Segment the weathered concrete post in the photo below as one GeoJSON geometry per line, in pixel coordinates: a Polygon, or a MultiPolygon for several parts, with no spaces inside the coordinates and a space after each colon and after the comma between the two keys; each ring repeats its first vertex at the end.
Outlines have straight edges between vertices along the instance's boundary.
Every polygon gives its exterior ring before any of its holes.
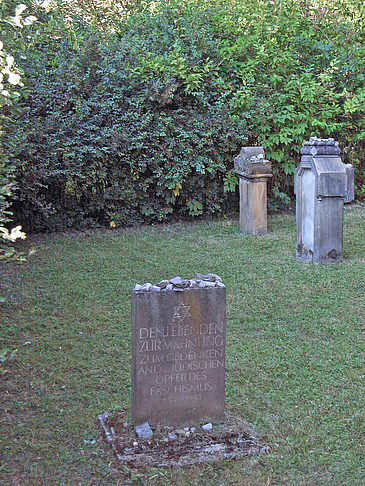
{"type": "Polygon", "coordinates": [[[234,171],[239,179],[240,205],[240,229],[245,231],[252,235],[267,234],[267,180],[272,177],[271,170],[271,162],[265,159],[263,147],[242,147],[240,153],[234,160],[234,171]]]}
{"type": "Polygon", "coordinates": [[[346,169],[340,157],[340,149],[338,143],[331,139],[320,139],[313,137],[306,142],[301,150],[301,162],[295,173],[296,215],[297,238],[296,253],[298,259],[315,263],[329,262],[339,260],[342,256],[343,234],[343,206],[347,188],[347,178],[346,169]]]}

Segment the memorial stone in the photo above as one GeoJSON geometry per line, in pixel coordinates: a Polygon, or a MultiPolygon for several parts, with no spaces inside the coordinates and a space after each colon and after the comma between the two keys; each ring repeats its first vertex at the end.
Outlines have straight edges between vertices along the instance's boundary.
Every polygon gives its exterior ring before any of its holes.
{"type": "Polygon", "coordinates": [[[242,147],[240,154],[234,159],[234,171],[239,179],[240,205],[240,229],[245,231],[252,235],[267,234],[267,180],[272,177],[271,170],[271,162],[265,159],[263,147],[242,147]]]}
{"type": "Polygon", "coordinates": [[[314,137],[306,142],[301,150],[301,162],[295,173],[296,215],[297,237],[296,254],[298,259],[315,263],[321,263],[339,260],[342,256],[343,234],[343,208],[347,187],[347,177],[345,165],[341,161],[339,144],[332,139],[321,139],[314,137]]]}
{"type": "Polygon", "coordinates": [[[354,167],[350,164],[345,164],[345,166],[347,177],[347,186],[346,193],[344,201],[345,203],[349,203],[353,201],[355,197],[354,192],[354,167]]]}
{"type": "Polygon", "coordinates": [[[224,420],[225,388],[225,323],[226,289],[218,275],[199,275],[197,279],[186,280],[179,277],[169,280],[164,280],[155,285],[150,284],[136,285],[132,292],[132,418],[136,426],[147,422],[152,425],[179,425],[196,422],[202,420],[219,422],[224,420]]]}

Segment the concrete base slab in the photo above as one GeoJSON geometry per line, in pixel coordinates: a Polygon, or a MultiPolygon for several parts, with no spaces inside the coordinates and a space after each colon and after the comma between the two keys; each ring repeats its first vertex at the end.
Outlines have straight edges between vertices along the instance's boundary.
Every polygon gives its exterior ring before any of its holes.
{"type": "Polygon", "coordinates": [[[269,452],[269,447],[260,445],[253,435],[249,432],[245,422],[237,417],[226,415],[227,421],[223,424],[214,424],[210,428],[209,424],[198,424],[194,427],[179,429],[165,426],[161,427],[152,427],[153,435],[150,439],[146,440],[137,437],[132,426],[126,422],[122,412],[116,411],[99,415],[98,420],[105,440],[109,443],[113,452],[120,464],[135,468],[154,467],[188,467],[198,464],[224,459],[239,459],[249,455],[256,455],[269,452]]]}

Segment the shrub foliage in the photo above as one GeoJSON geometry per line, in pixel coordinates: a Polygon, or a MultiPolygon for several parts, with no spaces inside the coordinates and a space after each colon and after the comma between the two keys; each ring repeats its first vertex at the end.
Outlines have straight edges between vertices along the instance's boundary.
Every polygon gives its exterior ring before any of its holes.
{"type": "Polygon", "coordinates": [[[354,164],[357,172],[357,198],[365,194],[363,125],[364,87],[361,3],[331,2],[261,1],[255,0],[239,1],[175,0],[168,2],[137,2],[119,3],[93,2],[93,9],[72,8],[67,12],[56,10],[35,12],[39,21],[31,27],[31,42],[24,60],[17,53],[27,76],[29,96],[20,100],[20,110],[12,115],[11,141],[16,147],[12,152],[18,187],[14,202],[18,220],[30,230],[56,230],[96,223],[122,225],[221,212],[237,201],[230,191],[235,187],[231,172],[233,160],[241,145],[262,144],[273,165],[272,197],[286,203],[293,194],[293,172],[299,161],[299,151],[304,141],[312,135],[336,138],[344,150],[345,160],[354,164]]]}

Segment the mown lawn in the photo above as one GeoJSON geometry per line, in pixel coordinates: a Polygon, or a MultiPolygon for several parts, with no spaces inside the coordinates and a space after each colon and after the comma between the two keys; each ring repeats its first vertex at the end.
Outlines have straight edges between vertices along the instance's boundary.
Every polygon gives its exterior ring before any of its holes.
{"type": "Polygon", "coordinates": [[[1,364],[1,484],[20,485],[132,484],[157,485],[360,485],[365,483],[364,459],[362,447],[364,436],[364,385],[365,255],[365,207],[345,212],[344,235],[344,260],[340,263],[316,266],[299,262],[295,257],[295,216],[291,215],[270,216],[268,236],[253,238],[240,232],[237,221],[226,220],[150,227],[130,230],[32,237],[25,243],[37,251],[24,265],[4,264],[1,269],[2,293],[7,299],[1,306],[2,333],[0,345],[18,349],[15,359],[1,364]],[[270,454],[235,462],[221,462],[185,470],[159,470],[131,471],[117,467],[109,449],[100,439],[96,419],[97,414],[114,409],[130,409],[130,289],[135,283],[154,282],[172,276],[193,277],[195,273],[219,273],[227,287],[227,337],[226,402],[230,411],[246,420],[265,444],[271,447],[270,454]]]}

